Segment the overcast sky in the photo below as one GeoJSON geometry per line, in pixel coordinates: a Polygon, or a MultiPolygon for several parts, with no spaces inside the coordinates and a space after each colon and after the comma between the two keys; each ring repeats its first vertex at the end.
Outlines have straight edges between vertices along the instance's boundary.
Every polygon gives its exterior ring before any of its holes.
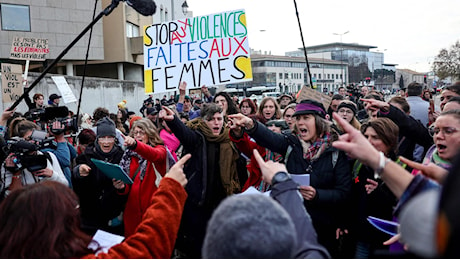
{"type": "MultiPolygon", "coordinates": [[[[316,45],[334,42],[340,42],[340,36],[334,35],[350,31],[341,37],[344,43],[355,43],[366,45],[377,46],[376,50],[384,51],[386,63],[398,64],[397,68],[407,68],[421,72],[432,70],[430,64],[442,48],[448,48],[460,38],[460,0],[395,0],[377,1],[355,0],[297,0],[297,5],[306,46],[316,45]]],[[[287,51],[292,51],[302,47],[299,29],[295,12],[294,2],[290,0],[186,0],[194,16],[204,15],[239,9],[245,9],[247,18],[249,42],[250,47],[256,50],[269,51],[276,55],[283,55],[287,51]]]]}

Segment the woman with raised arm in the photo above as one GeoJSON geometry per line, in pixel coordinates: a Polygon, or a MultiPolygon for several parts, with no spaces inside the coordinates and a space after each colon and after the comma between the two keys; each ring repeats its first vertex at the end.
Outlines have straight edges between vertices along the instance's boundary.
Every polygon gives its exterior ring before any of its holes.
{"type": "Polygon", "coordinates": [[[241,114],[229,116],[233,123],[242,127],[258,144],[284,156],[287,169],[292,174],[310,174],[310,185],[300,186],[300,190],[305,202],[305,207],[311,215],[318,237],[319,242],[327,248],[333,256],[337,247],[335,236],[335,232],[338,225],[339,208],[345,203],[349,196],[351,188],[351,181],[350,167],[346,155],[331,146],[332,142],[338,137],[330,128],[330,124],[326,119],[326,112],[322,104],[312,100],[303,100],[297,106],[293,115],[296,119],[294,129],[291,133],[278,134],[267,129],[264,125],[241,114]]]}
{"type": "Polygon", "coordinates": [[[151,197],[155,193],[162,178],[166,173],[166,169],[167,153],[162,140],[158,134],[156,128],[150,119],[143,118],[134,122],[129,135],[124,137],[124,144],[127,148],[120,162],[120,165],[135,183],[129,185],[119,182],[117,187],[121,194],[129,194],[123,216],[125,232],[126,237],[133,235],[143,216],[150,204],[151,197]]]}

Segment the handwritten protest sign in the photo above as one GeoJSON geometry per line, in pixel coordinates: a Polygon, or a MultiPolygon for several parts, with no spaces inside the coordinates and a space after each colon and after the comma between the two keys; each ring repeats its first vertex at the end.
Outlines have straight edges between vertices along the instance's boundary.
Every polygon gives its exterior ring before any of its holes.
{"type": "Polygon", "coordinates": [[[308,87],[304,85],[300,91],[296,100],[298,104],[301,100],[307,99],[311,99],[316,101],[322,103],[325,109],[327,110],[331,102],[332,98],[327,95],[315,90],[308,87]]]}
{"type": "Polygon", "coordinates": [[[13,40],[10,56],[11,59],[24,60],[45,60],[46,56],[49,52],[48,43],[48,39],[29,38],[21,37],[15,37],[13,40]]]}
{"type": "Polygon", "coordinates": [[[181,81],[187,82],[187,88],[197,88],[203,85],[209,86],[247,81],[252,80],[252,74],[245,11],[240,10],[182,19],[148,26],[144,28],[144,76],[146,93],[171,91],[177,89],[181,81]]]}
{"type": "Polygon", "coordinates": [[[16,102],[19,98],[23,93],[22,76],[22,66],[17,64],[12,64],[2,63],[1,66],[2,94],[2,99],[4,103],[16,102]]]}

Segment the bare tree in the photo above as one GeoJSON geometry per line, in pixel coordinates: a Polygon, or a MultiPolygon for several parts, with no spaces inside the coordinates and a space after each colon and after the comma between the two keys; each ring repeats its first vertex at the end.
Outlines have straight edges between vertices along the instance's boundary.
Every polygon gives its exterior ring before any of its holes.
{"type": "Polygon", "coordinates": [[[432,69],[435,73],[440,79],[444,79],[448,77],[452,77],[456,79],[460,79],[460,42],[458,41],[453,45],[451,46],[449,50],[445,49],[446,48],[441,49],[439,53],[435,58],[432,69]]]}

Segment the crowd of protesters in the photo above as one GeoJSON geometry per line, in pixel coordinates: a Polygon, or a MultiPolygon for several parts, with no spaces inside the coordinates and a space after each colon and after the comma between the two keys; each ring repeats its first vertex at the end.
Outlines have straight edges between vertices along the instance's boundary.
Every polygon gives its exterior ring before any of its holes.
{"type": "Polygon", "coordinates": [[[382,93],[366,86],[361,87],[360,93],[347,93],[347,88],[342,86],[327,105],[312,99],[299,100],[295,94],[283,94],[277,98],[265,97],[258,104],[250,98],[239,99],[224,92],[212,94],[206,86],[201,87],[201,96],[192,98],[187,93],[187,82],[181,82],[178,95],[154,99],[152,94],[143,102],[139,111],[128,109],[126,101],[81,115],[75,140],[67,138],[68,130],[63,123],[63,119],[45,122],[37,115],[47,107],[60,108],[59,95],[52,93],[46,106],[42,93],[35,94],[32,101],[26,97],[29,111],[23,115],[6,109],[0,117],[1,154],[0,203],[0,257],[5,258],[233,258],[308,258],[457,257],[460,232],[458,203],[453,197],[459,193],[454,184],[460,182],[458,160],[460,148],[460,82],[445,87],[440,94],[440,111],[436,111],[432,94],[419,83],[410,83],[404,95],[397,95],[388,100],[382,93]],[[124,236],[124,241],[105,252],[88,248],[97,229],[124,236]],[[117,165],[131,178],[132,184],[108,177],[95,164],[94,159],[117,165]],[[399,233],[393,236],[376,228],[368,220],[369,216],[399,224],[399,233]],[[296,175],[308,175],[309,183],[297,183],[296,175]],[[418,198],[430,193],[425,206],[417,204],[418,198]],[[46,138],[36,139],[40,133],[47,134],[46,138]],[[419,226],[409,224],[427,220],[419,226]],[[255,190],[258,194],[245,194],[255,190]]]}

